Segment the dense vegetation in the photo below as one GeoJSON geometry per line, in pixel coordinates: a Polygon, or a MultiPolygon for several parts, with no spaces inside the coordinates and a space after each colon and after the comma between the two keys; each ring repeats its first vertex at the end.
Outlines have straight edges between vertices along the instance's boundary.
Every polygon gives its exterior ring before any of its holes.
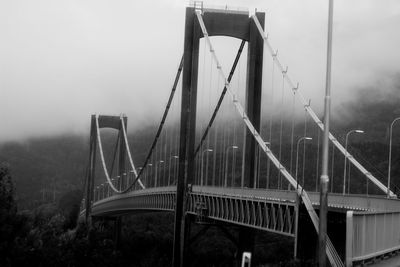
{"type": "MultiPolygon", "coordinates": [[[[113,240],[113,222],[97,220],[92,229],[83,223],[76,225],[84,178],[88,157],[88,138],[70,135],[47,138],[37,138],[18,143],[4,143],[0,145],[0,266],[170,266],[172,251],[173,215],[168,213],[138,214],[124,217],[122,227],[123,234],[119,247],[113,240]]],[[[364,115],[349,120],[345,111],[333,121],[333,131],[343,144],[343,134],[350,129],[361,128],[367,132],[364,136],[354,136],[349,147],[350,152],[372,173],[385,184],[387,175],[388,131],[387,127],[395,114],[398,96],[384,102],[372,102],[368,100],[371,95],[361,97],[351,110],[344,108],[348,112],[364,115]]],[[[188,259],[191,266],[232,266],[236,253],[235,239],[238,230],[232,226],[223,227],[211,225],[201,237],[193,241],[188,249],[188,259]]],[[[294,265],[287,256],[292,254],[293,244],[287,238],[257,231],[253,266],[262,266],[268,264],[294,265]]],[[[317,179],[318,154],[321,148],[314,143],[306,145],[306,158],[310,164],[303,170],[299,171],[299,180],[304,179],[305,189],[310,190],[315,188],[317,179]]],[[[142,162],[151,141],[155,129],[146,129],[129,137],[130,146],[135,148],[134,162],[142,162]]],[[[392,186],[397,194],[400,193],[400,155],[399,136],[394,134],[392,166],[392,186]]],[[[352,167],[351,172],[352,184],[351,193],[383,194],[367,183],[360,173],[352,167]]],[[[335,151],[334,174],[330,177],[334,182],[332,188],[333,192],[342,192],[343,156],[335,151]]],[[[291,136],[283,135],[285,143],[282,147],[282,161],[289,163],[290,147],[287,142],[291,136]]],[[[266,187],[266,164],[261,169],[260,187],[266,187]]],[[[106,149],[111,149],[114,140],[106,135],[103,140],[106,149]]],[[[203,225],[193,225],[192,236],[203,230],[203,225]]],[[[278,187],[278,179],[269,181],[271,187],[278,187]]],[[[240,169],[236,168],[236,179],[240,178],[240,169]]],[[[314,132],[310,132],[315,141],[318,138],[314,132]]],[[[297,132],[302,134],[302,126],[298,126],[297,132]]],[[[276,152],[278,147],[272,147],[276,152]]]]}
{"type": "MultiPolygon", "coordinates": [[[[122,226],[123,238],[118,247],[113,238],[113,223],[109,221],[98,220],[94,222],[94,227],[89,229],[82,221],[76,225],[81,191],[71,191],[62,196],[57,203],[42,204],[30,212],[18,212],[14,196],[15,189],[7,166],[1,165],[0,172],[0,266],[118,266],[170,266],[172,251],[173,214],[168,213],[132,215],[124,218],[122,226]]],[[[191,266],[232,266],[237,253],[235,245],[230,238],[235,235],[236,228],[225,228],[222,232],[220,226],[215,226],[206,225],[207,229],[204,236],[192,242],[188,250],[188,260],[191,266]]],[[[258,232],[256,240],[256,253],[255,264],[261,264],[267,262],[288,262],[284,255],[290,255],[293,248],[289,239],[274,235],[258,232]]],[[[203,225],[194,225],[192,232],[197,233],[203,229],[203,225]]]]}

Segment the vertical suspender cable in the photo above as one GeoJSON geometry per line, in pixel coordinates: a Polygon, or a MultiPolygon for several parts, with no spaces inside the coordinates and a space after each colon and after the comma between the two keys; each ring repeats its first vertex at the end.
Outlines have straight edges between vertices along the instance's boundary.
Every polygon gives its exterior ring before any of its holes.
{"type": "MultiPolygon", "coordinates": [[[[127,137],[127,132],[125,126],[124,120],[122,116],[121,117],[121,125],[123,134],[124,142],[125,140],[126,149],[128,156],[129,161],[133,172],[136,178],[138,177],[138,175],[135,167],[133,163],[133,161],[129,147],[129,145],[127,137]]],[[[140,186],[141,186],[143,190],[145,187],[140,179],[138,179],[138,182],[140,186]]]]}
{"type": "Polygon", "coordinates": [[[326,258],[327,236],[327,216],[328,202],[327,204],[329,178],[328,173],[329,147],[330,114],[331,106],[331,69],[332,47],[332,38],[333,16],[333,0],[329,0],[328,25],[327,59],[326,76],[326,87],[325,94],[324,113],[323,140],[322,163],[322,171],[320,181],[320,207],[319,218],[320,216],[319,224],[318,247],[319,251],[318,255],[319,259],[319,266],[326,266],[326,258]]]}
{"type": "MultiPolygon", "coordinates": [[[[302,168],[302,186],[305,187],[305,164],[306,160],[305,156],[306,154],[306,142],[303,142],[303,151],[302,168]]],[[[307,114],[305,109],[304,116],[304,137],[308,136],[307,135],[307,114]]]]}
{"type": "MultiPolygon", "coordinates": [[[[293,152],[294,144],[293,146],[294,138],[294,134],[295,116],[295,91],[293,95],[292,106],[292,111],[291,118],[292,116],[291,125],[291,136],[290,141],[290,169],[289,167],[290,173],[293,173],[293,152]]],[[[290,183],[288,186],[288,189],[290,189],[290,183]]]]}
{"type": "MultiPolygon", "coordinates": [[[[282,145],[283,127],[283,110],[284,96],[285,82],[284,77],[286,73],[286,71],[282,71],[282,83],[281,94],[280,111],[280,123],[279,142],[279,154],[278,159],[281,165],[282,159],[282,145]]],[[[281,173],[279,171],[278,174],[278,189],[282,189],[281,173]]],[[[279,169],[281,167],[280,165],[279,169]]]]}
{"type": "Polygon", "coordinates": [[[334,156],[335,146],[332,142],[332,154],[331,165],[332,163],[331,168],[331,183],[330,181],[331,187],[331,193],[333,192],[334,176],[334,161],[335,157],[334,156]]]}
{"type": "MultiPolygon", "coordinates": [[[[199,144],[196,149],[194,153],[197,154],[200,150],[202,144],[207,136],[208,132],[212,125],[220,108],[227,90],[226,86],[224,86],[224,88],[219,98],[216,106],[209,122],[202,136],[199,144]]],[[[235,59],[230,71],[228,78],[228,82],[230,82],[236,69],[238,63],[246,41],[242,40],[241,44],[239,48],[235,59]]],[[[220,81],[220,77],[218,75],[218,81],[217,88],[219,88],[220,81]]],[[[224,117],[220,120],[223,121],[224,117]]]]}
{"type": "Polygon", "coordinates": [[[318,189],[318,182],[319,178],[318,180],[319,174],[319,154],[320,148],[319,150],[320,142],[320,130],[321,129],[317,128],[317,149],[316,166],[316,177],[315,190],[317,193],[318,189]]]}
{"type": "MultiPolygon", "coordinates": [[[[296,186],[296,181],[291,175],[281,164],[272,152],[267,146],[262,138],[249,119],[243,107],[237,99],[237,96],[233,92],[220,65],[219,61],[214,50],[211,49],[212,45],[205,27],[200,11],[195,11],[199,23],[202,31],[203,35],[209,44],[211,53],[213,54],[213,58],[219,70],[219,73],[225,82],[225,86],[226,86],[231,97],[231,100],[235,107],[237,112],[242,118],[243,122],[246,126],[255,139],[259,146],[270,159],[273,163],[292,186],[296,186]]],[[[308,213],[309,214],[315,228],[319,233],[318,223],[319,225],[319,220],[314,208],[313,207],[310,199],[306,191],[300,186],[296,190],[297,194],[301,197],[308,213]]],[[[331,263],[337,266],[344,266],[340,259],[332,243],[326,238],[327,242],[327,246],[326,253],[331,263]]],[[[256,16],[252,16],[253,20],[255,20],[256,24],[258,23],[257,27],[261,27],[255,17],[256,16]]]]}
{"type": "Polygon", "coordinates": [[[99,149],[103,171],[110,186],[115,192],[120,193],[122,192],[116,188],[113,184],[109,175],[109,173],[106,166],[105,161],[102,144],[99,127],[99,119],[98,121],[99,116],[97,114],[95,117],[96,129],[97,137],[97,141],[99,149]]]}
{"type": "MultiPolygon", "coordinates": [[[[361,173],[362,173],[380,189],[385,192],[388,192],[388,188],[384,185],[376,178],[361,165],[355,158],[348,155],[348,159],[355,167],[359,169],[361,173]]],[[[307,106],[307,103],[302,93],[299,91],[296,95],[304,106],[306,110],[315,123],[323,130],[324,129],[324,125],[310,106],[307,106]]],[[[253,15],[252,18],[255,23],[260,34],[264,38],[264,43],[272,56],[274,56],[274,52],[272,47],[269,41],[267,36],[261,26],[261,25],[256,16],[253,15]]],[[[329,139],[334,143],[336,147],[341,153],[345,155],[346,151],[344,147],[337,141],[333,135],[329,133],[329,139]]],[[[295,88],[294,84],[288,75],[285,76],[287,82],[291,88],[295,88]]],[[[280,70],[283,70],[283,67],[280,61],[275,57],[275,62],[277,66],[280,70]]],[[[390,197],[397,197],[391,190],[389,193],[390,197]]]]}
{"type": "Polygon", "coordinates": [[[120,193],[124,193],[130,190],[138,180],[142,174],[153,152],[154,148],[157,143],[160,134],[163,127],[170,108],[176,89],[180,76],[183,66],[183,55],[182,57],[179,66],[169,98],[163,115],[157,132],[150,149],[147,155],[142,168],[134,181],[123,191],[120,193]]]}
{"type": "MultiPolygon", "coordinates": [[[[269,125],[269,139],[268,141],[270,145],[270,148],[272,148],[272,132],[273,118],[273,114],[274,106],[273,108],[274,102],[274,73],[275,65],[274,61],[276,56],[276,53],[275,56],[272,57],[272,69],[271,88],[271,107],[269,125]]],[[[267,165],[266,185],[267,190],[269,188],[271,165],[270,167],[271,163],[269,159],[268,158],[267,165]]]]}

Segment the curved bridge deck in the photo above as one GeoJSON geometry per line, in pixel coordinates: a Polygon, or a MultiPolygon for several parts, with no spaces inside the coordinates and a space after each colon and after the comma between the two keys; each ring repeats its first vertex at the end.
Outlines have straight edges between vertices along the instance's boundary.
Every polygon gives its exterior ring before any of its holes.
{"type": "MultiPolygon", "coordinates": [[[[186,209],[188,213],[199,216],[203,219],[211,219],[291,236],[294,236],[295,226],[295,219],[297,215],[296,201],[298,201],[295,191],[268,190],[264,189],[208,187],[193,186],[189,195],[186,209]]],[[[125,194],[108,196],[93,203],[92,216],[115,216],[140,211],[174,211],[176,198],[176,186],[169,186],[132,191],[125,194]]],[[[343,212],[350,210],[367,212],[400,211],[400,202],[396,199],[389,199],[377,196],[329,194],[329,210],[343,212]]],[[[309,196],[314,206],[318,209],[319,201],[319,192],[310,192],[309,196]]]]}

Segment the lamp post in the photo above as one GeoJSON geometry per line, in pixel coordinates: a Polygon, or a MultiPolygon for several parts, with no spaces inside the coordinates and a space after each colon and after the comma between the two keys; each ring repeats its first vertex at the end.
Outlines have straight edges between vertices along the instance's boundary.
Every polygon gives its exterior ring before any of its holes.
{"type": "MultiPolygon", "coordinates": [[[[170,160],[171,162],[171,159],[175,159],[178,161],[174,162],[173,167],[173,172],[174,182],[176,179],[176,171],[179,158],[179,156],[175,155],[171,157],[170,160]]],[[[170,185],[170,182],[169,183],[170,185]]]]}
{"type": "Polygon", "coordinates": [[[125,172],[123,174],[122,172],[121,181],[121,191],[124,187],[124,186],[127,182],[127,178],[128,178],[125,172]]]}
{"type": "Polygon", "coordinates": [[[206,149],[202,151],[201,164],[201,176],[200,185],[203,186],[203,166],[204,158],[204,154],[208,152],[213,152],[213,149],[206,149]]]}
{"type": "MultiPolygon", "coordinates": [[[[312,138],[310,137],[302,137],[297,141],[296,152],[296,160],[295,179],[298,185],[298,159],[299,145],[301,141],[306,140],[312,140],[312,138]]],[[[304,184],[304,181],[303,182],[304,184]]]]}
{"type": "Polygon", "coordinates": [[[99,190],[99,186],[96,186],[95,195],[95,201],[98,201],[100,197],[99,196],[100,191],[99,190]]]}
{"type": "Polygon", "coordinates": [[[150,167],[148,168],[149,170],[147,171],[146,169],[146,179],[149,185],[150,185],[151,177],[151,172],[153,164],[151,163],[150,163],[146,166],[150,167]]]}
{"type": "Polygon", "coordinates": [[[343,184],[343,195],[345,194],[346,190],[346,177],[347,157],[348,151],[347,153],[348,138],[351,133],[364,133],[364,131],[362,130],[356,129],[358,130],[351,130],[346,134],[345,143],[345,150],[344,167],[343,184]]]}
{"type": "MultiPolygon", "coordinates": [[[[173,156],[171,156],[169,160],[168,176],[168,185],[170,185],[171,169],[171,160],[174,159],[179,159],[179,157],[175,155],[173,156]]],[[[174,162],[173,164],[173,177],[175,177],[175,168],[176,164],[174,162]]]]}
{"type": "Polygon", "coordinates": [[[394,125],[396,121],[400,120],[400,117],[396,117],[392,122],[390,126],[390,131],[389,148],[389,152],[388,169],[388,179],[387,194],[388,199],[390,196],[390,189],[391,171],[391,162],[392,144],[392,130],[394,125]]]}
{"type": "Polygon", "coordinates": [[[165,161],[161,160],[157,162],[156,161],[155,168],[155,187],[157,187],[157,180],[158,170],[157,166],[160,164],[165,163],[163,162],[165,161]]]}
{"type": "MultiPolygon", "coordinates": [[[[114,182],[114,178],[111,179],[112,183],[113,184],[114,184],[113,180],[114,182]]],[[[112,195],[114,191],[112,191],[111,193],[112,195]]]]}
{"type": "MultiPolygon", "coordinates": [[[[254,181],[255,184],[254,188],[257,188],[255,187],[259,186],[259,184],[261,168],[260,165],[261,167],[261,154],[260,147],[258,147],[258,159],[257,176],[257,181],[254,181]]],[[[269,146],[270,144],[270,142],[267,141],[263,143],[266,144],[264,145],[269,146]]]]}
{"type": "Polygon", "coordinates": [[[232,146],[227,147],[225,153],[226,157],[225,164],[225,168],[224,183],[224,187],[227,187],[227,173],[228,168],[227,168],[229,155],[228,152],[229,154],[229,149],[231,148],[233,152],[234,149],[238,149],[238,146],[234,145],[232,146]]]}
{"type": "Polygon", "coordinates": [[[101,184],[100,190],[101,194],[99,195],[101,195],[101,199],[105,198],[104,197],[104,184],[101,184]]]}
{"type": "MultiPolygon", "coordinates": [[[[135,175],[132,169],[131,173],[131,179],[129,185],[132,181],[136,181],[135,180],[141,171],[142,169],[142,167],[138,167],[136,172],[137,174],[137,176],[135,176],[135,175]]],[[[130,189],[133,190],[136,188],[137,188],[137,182],[136,185],[135,185],[130,189]]],[[[144,184],[144,180],[142,178],[142,180],[144,184]]]]}
{"type": "Polygon", "coordinates": [[[116,176],[117,183],[117,187],[118,187],[120,191],[121,189],[121,177],[120,176],[116,176]]]}
{"type": "Polygon", "coordinates": [[[132,170],[131,169],[127,175],[126,180],[126,187],[127,187],[129,186],[132,179],[134,175],[134,171],[132,170]]]}

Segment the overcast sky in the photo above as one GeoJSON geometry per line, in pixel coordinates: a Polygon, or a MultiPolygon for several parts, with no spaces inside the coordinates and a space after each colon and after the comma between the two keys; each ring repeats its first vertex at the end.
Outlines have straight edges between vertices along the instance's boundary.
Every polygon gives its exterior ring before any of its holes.
{"type": "MultiPolygon", "coordinates": [[[[188,1],[172,0],[137,1],[133,0],[70,0],[66,1],[52,0],[0,0],[0,142],[67,133],[83,134],[88,132],[90,114],[96,113],[109,114],[127,113],[131,127],[137,127],[149,121],[159,120],[171,86],[183,49],[184,12],[188,1]]],[[[400,74],[400,0],[335,0],[333,56],[333,105],[337,106],[350,98],[357,98],[358,88],[381,83],[383,92],[393,90],[393,77],[400,74]]],[[[212,1],[212,5],[223,5],[254,8],[266,12],[266,26],[272,45],[278,49],[281,61],[289,67],[289,73],[293,80],[299,82],[304,93],[315,103],[321,103],[324,90],[325,73],[328,0],[273,0],[212,1]]]]}

